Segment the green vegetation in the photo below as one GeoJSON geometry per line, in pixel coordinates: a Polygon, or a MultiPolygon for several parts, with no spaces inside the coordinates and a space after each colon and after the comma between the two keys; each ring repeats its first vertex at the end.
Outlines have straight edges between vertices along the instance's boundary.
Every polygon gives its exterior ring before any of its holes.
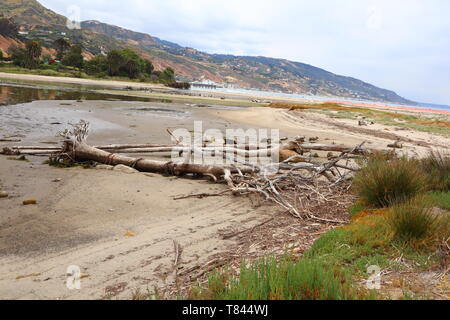
{"type": "Polygon", "coordinates": [[[394,238],[401,241],[412,241],[421,240],[430,235],[436,234],[439,226],[437,216],[432,214],[431,211],[430,205],[420,200],[410,200],[410,201],[393,206],[391,210],[388,221],[390,224],[394,232],[394,238]]]}
{"type": "Polygon", "coordinates": [[[417,161],[406,158],[392,159],[390,160],[375,158],[369,160],[366,166],[355,175],[353,187],[355,191],[365,206],[373,208],[382,208],[406,201],[414,197],[423,192],[426,185],[426,178],[418,165],[417,161]]]}
{"type": "Polygon", "coordinates": [[[84,65],[84,59],[82,55],[82,50],[81,46],[77,45],[73,45],[70,49],[69,53],[63,58],[62,63],[63,65],[67,66],[71,66],[80,69],[82,69],[84,65]]]}
{"type": "Polygon", "coordinates": [[[280,263],[274,258],[264,259],[248,266],[242,264],[239,278],[233,278],[225,271],[213,273],[209,278],[208,288],[204,289],[197,288],[192,290],[189,299],[234,300],[346,300],[363,298],[367,295],[357,292],[351,285],[350,278],[338,268],[333,268],[326,264],[313,259],[305,259],[295,262],[286,257],[280,263]]]}
{"type": "Polygon", "coordinates": [[[432,151],[429,156],[421,160],[421,170],[425,172],[427,176],[429,188],[433,190],[444,191],[450,191],[450,157],[445,155],[441,152],[437,151],[432,151]]]}
{"type": "Polygon", "coordinates": [[[65,56],[68,50],[70,49],[71,45],[70,41],[64,38],[58,38],[60,39],[55,40],[54,44],[57,52],[56,59],[58,60],[62,60],[65,56]]]}
{"type": "Polygon", "coordinates": [[[152,62],[143,58],[136,52],[130,49],[111,50],[106,56],[102,54],[96,56],[89,61],[84,61],[82,45],[77,44],[73,44],[66,38],[58,38],[53,44],[56,50],[56,60],[53,60],[51,55],[47,54],[42,57],[42,46],[39,41],[31,40],[27,41],[25,49],[17,46],[11,49],[11,55],[14,66],[27,70],[15,69],[9,65],[2,65],[2,72],[32,73],[40,75],[59,76],[80,77],[85,78],[89,76],[96,78],[104,78],[109,77],[134,79],[144,82],[150,81],[167,85],[175,88],[186,89],[190,87],[188,83],[177,83],[175,79],[175,71],[169,67],[161,71],[155,71],[152,62]]]}
{"type": "Polygon", "coordinates": [[[444,210],[446,210],[450,211],[450,191],[435,191],[437,192],[432,192],[428,193],[425,197],[431,203],[435,206],[444,210]]]}
{"type": "Polygon", "coordinates": [[[74,77],[74,73],[73,69],[72,72],[67,69],[63,67],[56,69],[52,67],[46,66],[42,66],[38,69],[28,69],[8,64],[6,65],[0,65],[0,72],[18,74],[32,74],[45,76],[68,77],[74,77]]]}
{"type": "Polygon", "coordinates": [[[372,265],[377,265],[382,269],[389,268],[393,270],[402,270],[405,266],[397,262],[396,258],[400,256],[406,261],[413,261],[418,270],[423,270],[440,264],[440,257],[436,251],[441,242],[442,235],[449,234],[448,217],[447,224],[443,224],[439,231],[435,228],[436,224],[428,224],[431,216],[426,216],[428,211],[420,211],[420,218],[415,220],[415,223],[410,223],[408,219],[402,219],[412,212],[409,208],[417,209],[417,203],[411,202],[411,204],[402,204],[403,213],[399,213],[398,209],[386,210],[366,210],[359,213],[348,226],[338,229],[329,232],[316,241],[312,248],[305,253],[304,259],[317,259],[330,265],[340,266],[357,278],[360,277],[367,278],[367,268],[372,265]],[[423,221],[427,222],[423,226],[419,223],[423,221]],[[414,232],[424,231],[423,235],[414,232]]]}
{"type": "Polygon", "coordinates": [[[11,50],[11,55],[13,63],[18,66],[25,68],[31,69],[35,69],[39,67],[40,63],[40,58],[42,51],[42,47],[39,41],[28,40],[26,44],[25,48],[17,47],[13,47],[11,50]]]}
{"type": "Polygon", "coordinates": [[[113,50],[109,52],[107,56],[98,55],[86,63],[85,68],[86,73],[90,75],[94,75],[100,78],[103,78],[107,76],[117,77],[127,77],[131,79],[138,79],[141,81],[151,81],[166,84],[168,85],[176,83],[175,78],[175,71],[171,68],[167,68],[162,71],[155,71],[151,61],[141,58],[137,53],[130,49],[124,49],[120,50],[113,50]]]}
{"type": "Polygon", "coordinates": [[[363,116],[376,122],[386,125],[400,127],[420,131],[450,135],[450,122],[445,119],[435,118],[426,118],[408,114],[379,110],[371,108],[345,106],[334,103],[312,104],[299,104],[277,103],[272,103],[268,107],[304,111],[308,111],[324,113],[332,117],[350,119],[355,119],[359,116],[363,116]]]}
{"type": "Polygon", "coordinates": [[[166,84],[173,83],[175,80],[174,75],[174,71],[172,68],[168,67],[162,71],[156,71],[155,74],[157,77],[159,82],[166,84]]]}
{"type": "MultiPolygon", "coordinates": [[[[227,268],[211,273],[206,286],[192,288],[188,298],[197,299],[373,299],[390,297],[385,291],[372,292],[356,284],[369,278],[368,266],[378,266],[383,270],[397,271],[408,270],[409,274],[441,267],[446,264],[448,253],[447,244],[450,233],[449,214],[436,212],[433,207],[450,210],[450,191],[434,191],[425,194],[426,190],[440,189],[442,179],[430,179],[430,176],[437,176],[436,170],[424,170],[423,163],[437,163],[433,168],[443,168],[442,164],[449,160],[448,156],[436,157],[435,153],[422,161],[412,159],[384,157],[378,155],[369,160],[355,183],[355,192],[362,197],[348,210],[354,215],[349,225],[331,231],[321,236],[307,252],[297,261],[287,258],[278,261],[274,258],[268,258],[242,265],[239,276],[234,276],[227,268]],[[397,182],[399,188],[393,188],[397,182]],[[421,188],[419,182],[425,183],[421,188]],[[385,207],[376,209],[372,207],[385,207]]],[[[408,287],[402,286],[403,298],[417,298],[420,293],[408,291],[408,287]]],[[[442,177],[449,172],[443,170],[437,170],[442,177]]]]}
{"type": "Polygon", "coordinates": [[[103,78],[107,76],[108,65],[108,61],[105,55],[98,55],[93,58],[85,63],[85,72],[90,75],[94,75],[100,78],[103,78]]]}

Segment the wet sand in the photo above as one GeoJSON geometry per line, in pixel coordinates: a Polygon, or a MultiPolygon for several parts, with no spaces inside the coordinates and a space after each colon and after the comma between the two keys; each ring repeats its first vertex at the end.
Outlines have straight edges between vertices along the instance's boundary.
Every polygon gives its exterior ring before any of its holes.
{"type": "MultiPolygon", "coordinates": [[[[231,241],[221,241],[218,236],[219,230],[232,228],[233,226],[250,227],[259,223],[271,212],[270,208],[252,209],[249,199],[228,197],[217,198],[173,200],[176,196],[198,193],[223,191],[227,187],[202,180],[172,178],[148,174],[127,174],[111,171],[78,168],[60,169],[43,164],[45,157],[27,157],[30,162],[16,161],[0,156],[0,189],[9,193],[9,198],[0,200],[0,299],[96,299],[111,295],[117,298],[129,299],[134,288],[162,287],[171,282],[173,239],[183,246],[182,265],[186,268],[226,249],[231,241]],[[82,290],[68,290],[65,285],[66,267],[77,264],[87,276],[82,282],[82,290]],[[34,206],[22,206],[22,200],[35,197],[39,203],[34,206]]],[[[228,121],[217,118],[214,114],[219,108],[206,113],[203,109],[174,104],[109,101],[36,101],[31,103],[0,108],[0,136],[19,135],[22,144],[58,143],[55,133],[66,127],[67,123],[85,119],[93,125],[88,142],[93,144],[138,142],[171,143],[165,128],[193,128],[193,120],[203,120],[205,128],[225,128],[233,125],[228,121]]],[[[1,143],[5,146],[19,143],[1,143]]],[[[163,155],[155,158],[168,159],[163,155]]]]}

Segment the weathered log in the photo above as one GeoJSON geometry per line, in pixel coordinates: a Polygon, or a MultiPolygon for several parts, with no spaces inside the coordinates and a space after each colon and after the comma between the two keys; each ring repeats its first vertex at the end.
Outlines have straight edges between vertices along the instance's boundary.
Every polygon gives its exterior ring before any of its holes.
{"type": "MultiPolygon", "coordinates": [[[[225,167],[183,163],[178,163],[154,160],[136,158],[112,153],[90,146],[83,142],[74,144],[70,141],[67,141],[65,151],[72,159],[84,161],[89,160],[109,165],[117,165],[122,164],[134,168],[139,171],[144,172],[160,173],[165,174],[178,176],[186,174],[196,174],[209,175],[217,177],[222,177],[225,173],[225,167]]],[[[255,169],[246,167],[240,168],[239,169],[243,173],[256,173],[255,169]]],[[[238,173],[238,168],[229,168],[229,170],[234,173],[238,173]]]]}
{"type": "Polygon", "coordinates": [[[6,147],[4,147],[0,153],[0,154],[9,155],[48,155],[56,153],[61,152],[61,148],[57,149],[42,149],[26,150],[28,149],[23,150],[13,149],[6,147]]]}
{"type": "MultiPolygon", "coordinates": [[[[107,150],[116,153],[144,153],[169,152],[176,151],[178,150],[173,148],[179,148],[183,147],[182,145],[166,144],[111,144],[113,145],[94,146],[95,148],[103,150],[107,150]]],[[[62,147],[40,146],[11,146],[4,149],[9,151],[2,152],[5,153],[9,152],[17,154],[24,154],[23,152],[29,153],[33,150],[44,150],[44,153],[51,153],[51,151],[60,151],[62,147]]],[[[216,149],[227,148],[227,153],[229,149],[251,150],[264,150],[265,148],[255,146],[247,145],[227,145],[219,146],[203,144],[203,148],[207,148],[210,150],[216,149]]],[[[270,149],[270,146],[266,147],[270,149]]]]}
{"type": "Polygon", "coordinates": [[[314,150],[317,151],[328,151],[343,152],[347,153],[351,152],[353,154],[359,154],[372,153],[375,149],[369,149],[361,147],[356,149],[348,146],[342,145],[336,145],[330,144],[332,145],[322,144],[307,144],[295,142],[291,141],[283,146],[282,149],[292,150],[297,152],[301,154],[302,152],[314,150]]]}
{"type": "MultiPolygon", "coordinates": [[[[165,144],[111,144],[113,145],[93,146],[96,148],[104,150],[119,150],[124,149],[145,148],[150,148],[171,147],[175,147],[178,145],[169,144],[163,145],[165,144]]],[[[61,147],[57,146],[53,147],[49,146],[11,146],[7,148],[9,148],[15,150],[61,150],[61,147]]]]}
{"type": "Polygon", "coordinates": [[[62,149],[53,149],[49,150],[41,149],[38,149],[34,150],[12,150],[9,152],[4,152],[5,154],[10,155],[45,155],[54,154],[62,151],[60,150],[62,149]]]}
{"type": "Polygon", "coordinates": [[[61,150],[61,147],[59,146],[51,147],[53,146],[12,146],[8,147],[5,147],[14,150],[61,150]]]}
{"type": "Polygon", "coordinates": [[[386,147],[397,149],[401,149],[403,148],[403,144],[399,141],[395,141],[394,143],[386,145],[388,146],[386,147]]]}
{"type": "Polygon", "coordinates": [[[0,142],[21,142],[21,140],[19,139],[0,139],[0,142]]]}

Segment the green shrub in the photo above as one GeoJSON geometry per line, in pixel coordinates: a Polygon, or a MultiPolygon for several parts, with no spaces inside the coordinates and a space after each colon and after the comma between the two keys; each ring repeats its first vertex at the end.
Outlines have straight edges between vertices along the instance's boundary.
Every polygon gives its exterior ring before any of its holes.
{"type": "Polygon", "coordinates": [[[228,277],[225,272],[215,272],[210,276],[207,288],[193,293],[189,298],[223,300],[330,300],[355,299],[359,296],[352,288],[349,278],[339,270],[317,261],[309,259],[303,259],[297,262],[286,259],[277,263],[276,258],[268,258],[255,263],[249,266],[242,265],[239,278],[228,277]]]}
{"type": "Polygon", "coordinates": [[[392,207],[388,216],[388,221],[394,232],[394,238],[402,241],[409,242],[424,239],[435,234],[439,227],[438,218],[431,212],[432,210],[427,202],[420,200],[412,200],[392,207]]]}
{"type": "Polygon", "coordinates": [[[450,156],[441,152],[437,151],[432,151],[428,156],[428,157],[421,160],[421,166],[422,170],[426,173],[428,181],[429,186],[431,190],[444,191],[450,191],[450,156]]]}
{"type": "Polygon", "coordinates": [[[81,69],[84,65],[84,59],[82,55],[82,50],[81,46],[77,45],[75,45],[70,48],[69,54],[68,52],[67,56],[66,54],[62,60],[62,64],[66,66],[69,66],[81,69]]]}
{"type": "Polygon", "coordinates": [[[14,46],[10,49],[11,53],[11,57],[14,64],[20,67],[31,69],[35,69],[39,67],[40,63],[40,58],[42,51],[42,46],[40,42],[36,40],[28,40],[25,45],[25,49],[17,46],[14,46]]]}
{"type": "Polygon", "coordinates": [[[355,175],[353,187],[355,192],[359,195],[363,204],[369,207],[380,208],[388,207],[395,204],[407,201],[425,190],[426,186],[426,178],[419,166],[416,160],[405,158],[387,160],[376,158],[370,160],[365,167],[355,175]]]}
{"type": "Polygon", "coordinates": [[[108,61],[106,57],[102,55],[98,55],[86,62],[85,61],[84,67],[84,71],[88,74],[90,75],[105,74],[105,78],[106,77],[108,69],[108,61]]]}
{"type": "Polygon", "coordinates": [[[79,78],[85,79],[89,77],[88,76],[86,73],[80,71],[76,71],[73,75],[74,77],[79,78]]]}
{"type": "Polygon", "coordinates": [[[95,77],[100,78],[105,78],[107,77],[107,73],[105,72],[100,72],[96,74],[95,77]]]}

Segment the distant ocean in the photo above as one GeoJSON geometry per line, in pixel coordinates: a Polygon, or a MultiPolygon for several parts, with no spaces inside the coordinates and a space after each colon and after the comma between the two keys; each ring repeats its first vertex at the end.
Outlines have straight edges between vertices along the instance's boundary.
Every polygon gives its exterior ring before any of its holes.
{"type": "MultiPolygon", "coordinates": [[[[378,101],[358,100],[354,100],[337,97],[314,96],[297,94],[292,94],[280,92],[276,92],[257,90],[242,89],[228,88],[219,88],[217,89],[201,89],[201,91],[221,92],[228,93],[235,93],[252,94],[262,96],[268,96],[284,98],[294,98],[307,99],[317,101],[325,101],[336,100],[349,102],[356,103],[365,103],[385,105],[393,106],[421,108],[425,109],[440,110],[450,111],[450,105],[444,105],[425,103],[419,103],[416,105],[404,105],[385,102],[378,101]]],[[[195,91],[197,89],[191,89],[195,91]]]]}
{"type": "Polygon", "coordinates": [[[431,104],[427,103],[419,103],[419,106],[417,107],[421,107],[429,109],[437,110],[441,110],[450,111],[450,106],[446,105],[431,104]]]}

